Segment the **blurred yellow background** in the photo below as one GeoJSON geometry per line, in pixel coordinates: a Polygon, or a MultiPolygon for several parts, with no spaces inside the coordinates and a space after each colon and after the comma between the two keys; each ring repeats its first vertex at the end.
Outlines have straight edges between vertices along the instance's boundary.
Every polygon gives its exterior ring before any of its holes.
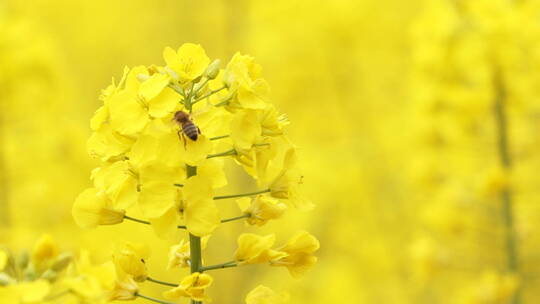
{"type": "MultiPolygon", "coordinates": [[[[151,246],[150,273],[165,280],[179,280],[179,272],[165,272],[169,242],[157,240],[149,227],[130,222],[89,231],[78,228],[70,217],[73,199],[90,184],[89,171],[98,164],[86,154],[86,141],[90,134],[89,119],[101,103],[97,98],[113,77],[120,78],[124,66],[161,64],[164,46],[176,48],[186,42],[200,43],[211,57],[227,62],[236,51],[254,56],[272,88],[272,101],[290,118],[289,135],[298,148],[309,196],[318,207],[310,213],[293,212],[257,232],[277,232],[279,240],[299,229],[306,229],[320,239],[319,263],[301,280],[292,279],[285,270],[255,266],[217,272],[210,294],[216,303],[240,303],[247,292],[260,283],[291,294],[291,303],[535,303],[540,300],[538,281],[540,266],[538,187],[540,106],[540,1],[479,0],[475,1],[363,0],[311,1],[301,0],[165,1],[122,1],[6,0],[0,6],[0,243],[18,250],[28,249],[43,232],[52,234],[64,250],[89,249],[96,261],[108,260],[115,245],[122,240],[146,242],[151,246]],[[512,168],[500,163],[498,117],[494,107],[502,97],[507,120],[512,168]],[[511,188],[511,212],[505,212],[504,194],[511,188]],[[508,260],[512,250],[517,251],[517,267],[508,260]],[[516,243],[513,249],[508,248],[509,237],[516,243]]],[[[237,235],[247,229],[240,224],[219,227],[204,258],[217,264],[234,251],[237,235]]],[[[164,288],[143,283],[144,293],[158,295],[164,288]]]]}

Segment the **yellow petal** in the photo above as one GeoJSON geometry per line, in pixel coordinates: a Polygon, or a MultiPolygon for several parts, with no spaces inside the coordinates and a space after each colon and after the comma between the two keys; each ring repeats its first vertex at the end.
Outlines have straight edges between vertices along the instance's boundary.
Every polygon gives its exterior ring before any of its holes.
{"type": "Polygon", "coordinates": [[[235,259],[240,262],[249,264],[262,263],[269,262],[275,254],[269,250],[273,246],[275,239],[275,234],[270,234],[266,236],[261,236],[254,234],[248,233],[244,233],[239,236],[238,241],[238,246],[237,250],[235,254],[235,259]]]}
{"type": "Polygon", "coordinates": [[[180,75],[181,79],[188,80],[192,80],[202,75],[208,66],[210,62],[209,58],[206,54],[204,50],[200,45],[191,43],[184,43],[178,50],[178,58],[180,65],[179,71],[173,68],[180,75]]]}
{"type": "Polygon", "coordinates": [[[119,158],[130,149],[133,144],[133,140],[119,134],[115,132],[109,124],[104,124],[100,129],[92,133],[87,142],[87,150],[90,156],[99,158],[103,161],[107,161],[119,158]]]}
{"type": "Polygon", "coordinates": [[[164,239],[172,240],[177,238],[180,234],[181,230],[177,228],[180,220],[180,215],[178,206],[175,205],[172,207],[161,216],[150,220],[150,222],[157,236],[164,239]]]}
{"type": "Polygon", "coordinates": [[[186,137],[186,145],[182,157],[184,161],[188,164],[192,166],[197,166],[201,162],[206,159],[207,155],[211,152],[213,146],[211,141],[207,137],[202,134],[199,134],[198,139],[194,141],[186,137]]]}
{"type": "Polygon", "coordinates": [[[149,181],[142,185],[138,201],[138,205],[141,211],[142,215],[146,218],[154,219],[160,217],[166,213],[170,208],[174,206],[179,199],[179,191],[177,187],[168,182],[154,181],[149,181]]]}
{"type": "Polygon", "coordinates": [[[136,135],[145,127],[149,120],[148,114],[138,98],[134,93],[125,90],[120,92],[119,92],[112,96],[108,104],[110,115],[111,124],[114,130],[123,135],[132,136],[136,135]]]}
{"type": "Polygon", "coordinates": [[[171,114],[178,104],[179,104],[180,96],[170,88],[166,88],[161,91],[158,95],[149,101],[149,114],[154,117],[161,118],[171,114]]]}
{"type": "Polygon", "coordinates": [[[187,228],[189,232],[197,236],[204,236],[212,233],[214,229],[218,227],[220,223],[219,211],[213,200],[213,194],[211,184],[211,180],[199,175],[188,178],[183,188],[184,198],[184,216],[187,228]]]}
{"type": "Polygon", "coordinates": [[[227,185],[227,179],[225,173],[223,169],[223,164],[224,166],[223,160],[219,159],[208,159],[203,162],[197,167],[197,175],[203,176],[208,178],[211,182],[212,188],[216,189],[217,188],[223,187],[227,185]]]}
{"type": "Polygon", "coordinates": [[[170,80],[169,76],[157,73],[152,75],[149,79],[141,83],[139,89],[139,93],[147,102],[159,95],[164,89],[169,84],[170,80]]]}
{"type": "Polygon", "coordinates": [[[101,106],[95,113],[90,122],[90,126],[93,131],[96,131],[108,120],[109,116],[109,112],[107,107],[105,106],[101,106]]]}
{"type": "Polygon", "coordinates": [[[108,225],[119,223],[123,221],[124,215],[124,210],[114,210],[108,207],[107,199],[101,194],[100,195],[96,188],[89,188],[82,192],[76,199],[72,209],[72,215],[77,225],[83,228],[93,228],[101,224],[108,225]]]}
{"type": "Polygon", "coordinates": [[[250,149],[260,136],[261,134],[261,127],[259,121],[257,112],[252,110],[248,110],[244,111],[241,111],[235,114],[231,122],[231,138],[235,146],[241,149],[250,149]]]}

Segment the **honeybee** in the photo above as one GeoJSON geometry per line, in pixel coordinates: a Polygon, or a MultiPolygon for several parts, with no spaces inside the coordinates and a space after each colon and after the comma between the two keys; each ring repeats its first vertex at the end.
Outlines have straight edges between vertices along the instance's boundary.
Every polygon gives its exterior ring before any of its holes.
{"type": "MultiPolygon", "coordinates": [[[[182,111],[178,111],[176,112],[175,112],[173,120],[178,123],[181,127],[179,131],[178,130],[178,135],[183,137],[184,135],[191,139],[191,140],[196,141],[198,137],[199,134],[201,134],[200,130],[193,122],[190,117],[190,115],[182,111]]],[[[186,145],[185,138],[184,140],[184,146],[186,145]]]]}

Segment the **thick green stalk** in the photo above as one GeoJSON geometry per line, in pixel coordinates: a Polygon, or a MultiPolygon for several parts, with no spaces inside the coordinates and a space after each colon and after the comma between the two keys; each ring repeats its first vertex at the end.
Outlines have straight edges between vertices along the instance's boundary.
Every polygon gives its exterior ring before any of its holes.
{"type": "MultiPolygon", "coordinates": [[[[507,114],[505,110],[505,102],[507,97],[501,74],[497,73],[494,80],[494,84],[496,92],[495,101],[495,118],[497,130],[498,150],[499,157],[501,164],[506,171],[510,172],[512,164],[508,139],[508,127],[507,114]]],[[[508,186],[501,192],[500,197],[502,204],[502,217],[505,227],[505,248],[507,259],[507,268],[509,272],[519,274],[519,266],[517,242],[513,213],[513,203],[511,190],[508,186]]],[[[515,293],[512,299],[513,304],[520,304],[520,290],[518,289],[515,293]]]]}
{"type": "MultiPolygon", "coordinates": [[[[201,240],[200,238],[190,233],[189,235],[190,243],[190,267],[191,273],[200,272],[202,268],[201,240]]],[[[187,165],[187,177],[195,176],[197,173],[197,168],[192,166],[187,165]]],[[[191,304],[199,304],[202,302],[191,300],[191,304]]]]}

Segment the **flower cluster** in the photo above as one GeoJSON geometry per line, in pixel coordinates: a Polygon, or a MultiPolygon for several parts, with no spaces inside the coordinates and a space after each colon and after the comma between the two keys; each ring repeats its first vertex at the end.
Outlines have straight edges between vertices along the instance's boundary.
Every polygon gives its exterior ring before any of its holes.
{"type": "MultiPolygon", "coordinates": [[[[416,267],[427,283],[436,274],[445,278],[445,289],[454,294],[462,292],[469,294],[462,303],[518,303],[527,297],[528,285],[524,281],[530,260],[523,254],[529,243],[535,243],[526,234],[533,225],[529,224],[537,191],[524,185],[536,180],[538,160],[536,130],[539,123],[537,101],[539,97],[537,86],[540,76],[538,68],[529,68],[530,64],[539,60],[538,43],[540,36],[540,24],[535,14],[539,2],[529,1],[480,0],[476,1],[431,1],[414,29],[413,99],[414,119],[420,144],[413,147],[418,158],[414,164],[414,179],[418,187],[416,199],[420,202],[422,231],[411,247],[416,267]],[[476,288],[465,288],[458,281],[453,288],[452,279],[456,273],[472,276],[476,288]],[[522,31],[524,24],[528,30],[522,31]]],[[[433,298],[434,302],[444,300],[433,298]]]]}
{"type": "Polygon", "coordinates": [[[60,252],[58,245],[50,235],[43,235],[36,243],[30,253],[24,252],[17,254],[6,248],[0,248],[0,302],[5,303],[23,304],[38,303],[65,303],[66,298],[77,299],[86,303],[104,303],[108,301],[116,278],[115,268],[111,261],[101,265],[95,265],[91,263],[88,252],[82,251],[78,258],[68,252],[60,252]]]}
{"type": "MultiPolygon", "coordinates": [[[[87,144],[89,154],[101,161],[101,165],[92,171],[91,178],[93,186],[83,191],[76,199],[72,211],[73,217],[79,226],[86,228],[116,224],[129,220],[151,225],[158,237],[175,240],[184,229],[189,233],[189,240],[182,240],[170,250],[169,268],[190,267],[192,273],[177,284],[165,283],[175,288],[164,293],[164,298],[173,299],[186,296],[194,301],[210,301],[204,290],[212,284],[212,278],[204,271],[256,263],[287,267],[292,275],[297,277],[317,261],[313,254],[319,247],[318,241],[307,232],[298,232],[286,245],[273,249],[274,236],[241,235],[238,241],[239,247],[232,262],[211,266],[202,266],[201,252],[213,231],[223,223],[243,219],[248,225],[261,226],[271,220],[279,219],[289,207],[309,210],[313,204],[302,195],[303,176],[298,168],[296,150],[284,132],[289,120],[268,101],[269,86],[261,76],[261,68],[250,56],[235,54],[225,68],[220,68],[220,60],[211,61],[200,45],[186,43],[177,50],[166,48],[163,54],[165,66],[139,66],[125,69],[121,81],[114,82],[101,93],[103,104],[91,119],[92,134],[87,144]],[[227,185],[228,180],[224,170],[224,161],[230,158],[257,182],[259,189],[240,194],[218,195],[219,189],[227,185]],[[238,198],[239,215],[223,219],[216,201],[238,198]]],[[[135,282],[154,281],[146,272],[145,262],[149,253],[144,247],[136,244],[127,244],[114,255],[113,260],[119,271],[119,278],[114,299],[131,299],[138,295],[135,282]]]]}

